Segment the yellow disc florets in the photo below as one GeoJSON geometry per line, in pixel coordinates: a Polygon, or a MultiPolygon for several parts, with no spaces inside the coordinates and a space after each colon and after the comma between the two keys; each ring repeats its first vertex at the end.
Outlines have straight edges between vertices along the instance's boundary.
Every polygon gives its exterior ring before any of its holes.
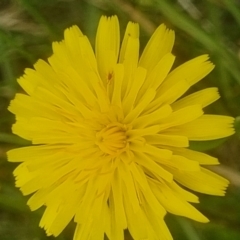
{"type": "Polygon", "coordinates": [[[96,137],[97,138],[96,143],[103,152],[110,155],[117,155],[124,151],[128,145],[127,136],[126,131],[127,133],[127,126],[123,124],[117,122],[115,123],[111,123],[104,127],[101,131],[97,132],[96,137]]]}

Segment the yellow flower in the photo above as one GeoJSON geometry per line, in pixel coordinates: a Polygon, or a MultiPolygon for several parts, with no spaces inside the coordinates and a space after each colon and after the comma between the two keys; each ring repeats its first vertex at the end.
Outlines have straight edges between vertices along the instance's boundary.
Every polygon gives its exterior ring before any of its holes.
{"type": "Polygon", "coordinates": [[[208,74],[214,67],[206,54],[193,59],[171,71],[175,57],[171,53],[174,42],[174,32],[162,25],[158,27],[139,58],[139,25],[131,22],[127,26],[121,47],[118,18],[114,17],[101,17],[96,36],[95,55],[88,40],[76,26],[66,29],[63,42],[53,43],[53,54],[47,61],[39,60],[34,66],[35,70],[26,69],[25,74],[18,81],[27,94],[17,94],[9,108],[16,116],[16,122],[13,126],[14,133],[33,142],[31,146],[8,151],[9,162],[23,162],[15,169],[16,184],[25,195],[31,194],[28,204],[33,211],[45,205],[45,211],[39,225],[46,230],[47,234],[57,236],[72,219],[77,223],[74,240],[103,240],[105,234],[112,240],[124,240],[124,229],[128,229],[133,239],[166,240],[173,239],[163,219],[167,212],[186,217],[202,222],[208,222],[208,219],[195,209],[190,203],[198,203],[198,197],[180,186],[199,192],[214,195],[224,195],[228,184],[227,180],[201,166],[218,164],[218,160],[208,155],[188,149],[189,141],[206,141],[225,137],[233,134],[233,118],[229,117],[204,114],[203,108],[218,99],[219,95],[216,88],[208,88],[180,98],[188,89],[208,74]]]}

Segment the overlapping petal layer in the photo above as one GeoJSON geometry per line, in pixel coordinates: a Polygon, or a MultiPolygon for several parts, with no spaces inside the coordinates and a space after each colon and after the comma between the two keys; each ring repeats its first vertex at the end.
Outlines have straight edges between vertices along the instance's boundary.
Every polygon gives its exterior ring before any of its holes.
{"type": "Polygon", "coordinates": [[[233,118],[229,117],[204,114],[203,108],[218,99],[219,95],[216,88],[209,88],[181,98],[188,89],[208,74],[213,68],[213,64],[208,61],[208,56],[204,55],[191,60],[175,69],[171,70],[175,58],[171,53],[174,41],[174,32],[161,25],[152,36],[139,59],[139,26],[133,23],[128,24],[121,47],[118,19],[114,17],[101,17],[97,32],[95,54],[88,40],[75,25],[64,32],[64,41],[53,44],[53,55],[48,59],[48,63],[40,60],[34,65],[34,70],[26,69],[25,74],[18,81],[27,94],[17,94],[8,109],[16,115],[16,122],[13,126],[14,133],[33,142],[32,146],[12,150],[8,152],[9,161],[21,163],[14,172],[17,185],[25,195],[32,194],[28,202],[31,209],[35,210],[42,206],[47,207],[39,225],[46,230],[47,234],[57,236],[73,218],[77,225],[73,240],[104,240],[104,233],[112,240],[124,240],[124,229],[129,229],[133,239],[166,240],[172,239],[163,217],[168,212],[203,222],[209,221],[189,203],[198,203],[198,197],[181,186],[203,193],[224,196],[228,181],[201,166],[218,164],[218,160],[205,154],[188,149],[189,141],[202,141],[222,138],[233,134],[233,118]]]}

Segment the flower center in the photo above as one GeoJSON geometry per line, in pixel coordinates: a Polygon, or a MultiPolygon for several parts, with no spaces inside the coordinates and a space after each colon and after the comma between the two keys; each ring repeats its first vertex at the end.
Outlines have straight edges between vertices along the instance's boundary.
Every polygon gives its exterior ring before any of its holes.
{"type": "Polygon", "coordinates": [[[108,154],[111,155],[117,155],[124,151],[127,145],[126,127],[122,124],[118,123],[113,123],[108,125],[96,134],[97,139],[96,143],[103,152],[108,154]]]}

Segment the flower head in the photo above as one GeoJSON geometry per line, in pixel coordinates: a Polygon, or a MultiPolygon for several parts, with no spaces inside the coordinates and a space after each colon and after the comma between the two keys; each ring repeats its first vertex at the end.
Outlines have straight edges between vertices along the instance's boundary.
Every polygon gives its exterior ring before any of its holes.
{"type": "Polygon", "coordinates": [[[53,54],[47,62],[40,60],[34,65],[34,69],[26,69],[25,73],[18,81],[27,94],[16,94],[8,109],[16,115],[16,122],[13,126],[14,133],[32,142],[32,146],[12,150],[8,152],[9,161],[21,163],[14,172],[17,185],[25,195],[32,194],[28,202],[32,211],[44,205],[46,208],[40,223],[49,235],[57,236],[72,219],[77,223],[74,240],[102,240],[105,233],[110,240],[124,240],[124,229],[128,229],[134,239],[165,240],[172,239],[163,219],[167,212],[186,217],[202,222],[208,222],[206,218],[189,203],[198,203],[198,197],[183,187],[199,192],[214,195],[223,195],[228,184],[227,180],[201,166],[218,164],[218,160],[208,155],[188,149],[189,141],[206,141],[225,137],[233,134],[233,118],[229,117],[204,114],[203,108],[218,99],[219,95],[216,88],[209,88],[181,97],[189,88],[208,74],[214,67],[206,55],[195,58],[171,71],[175,57],[171,53],[174,42],[174,32],[161,25],[156,29],[139,59],[139,25],[131,22],[127,26],[123,40],[120,47],[119,23],[117,17],[101,17],[96,36],[95,54],[87,38],[76,26],[65,30],[64,40],[53,44],[53,54]]]}

